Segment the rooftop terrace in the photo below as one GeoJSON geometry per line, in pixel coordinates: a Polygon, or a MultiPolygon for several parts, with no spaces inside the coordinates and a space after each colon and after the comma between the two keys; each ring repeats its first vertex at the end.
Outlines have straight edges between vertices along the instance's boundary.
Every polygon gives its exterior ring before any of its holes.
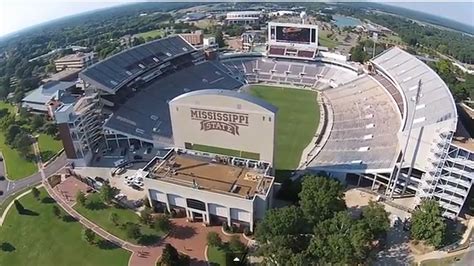
{"type": "Polygon", "coordinates": [[[152,161],[147,170],[150,178],[158,179],[169,182],[202,190],[206,190],[251,199],[257,194],[266,195],[273,182],[273,177],[263,175],[262,170],[258,169],[256,165],[245,166],[244,162],[237,161],[222,157],[217,156],[213,158],[175,152],[171,152],[166,159],[152,161]]]}

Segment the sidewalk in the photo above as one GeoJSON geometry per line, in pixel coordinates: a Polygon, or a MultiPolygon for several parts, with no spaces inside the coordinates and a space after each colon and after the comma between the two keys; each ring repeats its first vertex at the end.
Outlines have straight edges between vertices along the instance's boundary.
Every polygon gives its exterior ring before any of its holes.
{"type": "Polygon", "coordinates": [[[49,195],[70,215],[79,221],[81,224],[90,229],[103,238],[127,250],[132,252],[129,262],[129,266],[152,266],[156,265],[157,259],[161,256],[162,252],[162,247],[149,247],[136,245],[123,240],[109,233],[103,229],[99,226],[88,220],[75,210],[51,187],[47,181],[45,180],[44,185],[49,195]]]}

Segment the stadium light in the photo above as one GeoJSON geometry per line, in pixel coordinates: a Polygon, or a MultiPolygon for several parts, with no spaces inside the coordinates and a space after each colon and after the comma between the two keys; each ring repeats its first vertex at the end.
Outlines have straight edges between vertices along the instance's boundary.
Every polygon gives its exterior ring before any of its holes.
{"type": "MultiPolygon", "coordinates": [[[[416,106],[418,105],[420,97],[421,97],[421,87],[422,83],[421,78],[418,82],[417,92],[414,100],[415,106],[414,110],[411,117],[408,131],[407,140],[405,144],[404,148],[398,169],[393,183],[393,187],[391,188],[390,195],[390,199],[393,199],[393,194],[396,188],[397,183],[400,175],[401,174],[401,170],[405,161],[405,156],[408,148],[415,116],[416,110],[416,106]]],[[[407,180],[405,186],[407,186],[410,179],[409,175],[407,180]]],[[[389,179],[388,188],[389,190],[390,188],[390,183],[391,183],[389,179]]],[[[402,195],[404,193],[405,189],[402,191],[402,195]]],[[[411,170],[410,168],[409,174],[411,174],[411,170]]],[[[411,164],[410,167],[411,169],[411,164]]]]}

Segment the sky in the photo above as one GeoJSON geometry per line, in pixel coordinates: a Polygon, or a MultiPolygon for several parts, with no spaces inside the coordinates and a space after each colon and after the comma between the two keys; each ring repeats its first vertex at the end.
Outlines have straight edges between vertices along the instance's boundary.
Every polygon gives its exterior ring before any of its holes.
{"type": "MultiPolygon", "coordinates": [[[[73,1],[65,0],[0,0],[0,36],[37,24],[58,18],[80,13],[97,9],[105,8],[133,1],[134,0],[77,0],[73,1]]],[[[389,4],[403,7],[441,16],[448,18],[470,25],[474,25],[474,0],[462,3],[442,2],[414,2],[401,1],[389,4]]]]}

